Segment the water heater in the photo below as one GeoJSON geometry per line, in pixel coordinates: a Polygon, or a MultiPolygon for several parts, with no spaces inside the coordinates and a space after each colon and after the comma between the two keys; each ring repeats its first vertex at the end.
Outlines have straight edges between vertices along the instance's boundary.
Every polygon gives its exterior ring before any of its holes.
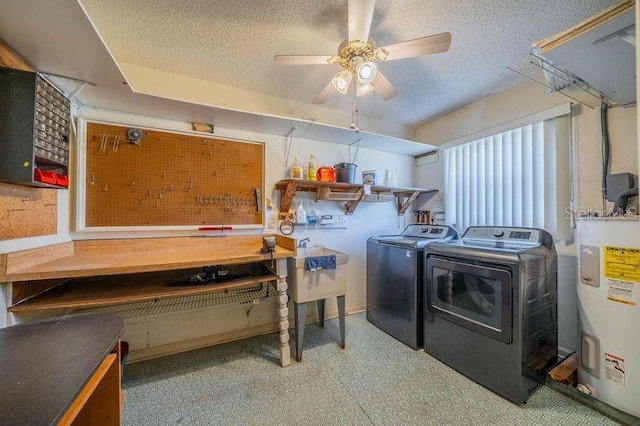
{"type": "Polygon", "coordinates": [[[593,397],[629,414],[640,417],[640,291],[640,224],[639,220],[601,218],[597,219],[579,220],[577,226],[579,253],[579,279],[577,285],[579,340],[578,382],[591,390],[593,397]]]}

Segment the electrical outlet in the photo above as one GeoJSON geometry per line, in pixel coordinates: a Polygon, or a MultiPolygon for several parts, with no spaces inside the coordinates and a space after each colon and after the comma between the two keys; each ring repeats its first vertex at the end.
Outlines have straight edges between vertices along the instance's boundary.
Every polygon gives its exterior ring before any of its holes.
{"type": "Polygon", "coordinates": [[[268,228],[271,229],[276,229],[277,225],[277,216],[275,215],[270,215],[268,221],[268,228]]]}

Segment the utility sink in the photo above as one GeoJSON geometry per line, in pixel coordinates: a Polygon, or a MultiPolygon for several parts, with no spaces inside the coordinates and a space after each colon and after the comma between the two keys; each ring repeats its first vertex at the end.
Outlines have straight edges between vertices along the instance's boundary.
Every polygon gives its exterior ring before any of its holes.
{"type": "Polygon", "coordinates": [[[326,256],[331,255],[335,255],[336,259],[336,265],[340,265],[348,263],[349,258],[349,254],[332,249],[320,246],[312,246],[314,247],[297,248],[297,256],[294,257],[295,261],[296,268],[304,268],[305,258],[310,257],[326,256]]]}
{"type": "Polygon", "coordinates": [[[304,303],[310,301],[319,300],[337,296],[343,296],[346,292],[346,279],[347,265],[349,258],[349,254],[336,250],[319,246],[314,246],[305,248],[297,248],[297,256],[287,259],[287,263],[289,294],[296,303],[304,303]],[[328,256],[329,255],[335,255],[336,259],[336,269],[323,269],[316,271],[304,270],[305,258],[310,257],[328,256]]]}

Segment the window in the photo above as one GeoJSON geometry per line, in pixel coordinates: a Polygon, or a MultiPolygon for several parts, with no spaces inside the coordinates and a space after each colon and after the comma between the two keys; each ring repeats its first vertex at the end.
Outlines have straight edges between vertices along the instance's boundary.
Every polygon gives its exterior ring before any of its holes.
{"type": "Polygon", "coordinates": [[[444,150],[444,188],[446,223],[454,226],[461,231],[472,225],[487,225],[541,228],[553,233],[558,234],[558,225],[562,220],[564,208],[568,203],[568,118],[541,121],[453,147],[444,150]],[[567,163],[559,165],[559,158],[567,163]],[[558,144],[559,140],[567,143],[558,144]]]}

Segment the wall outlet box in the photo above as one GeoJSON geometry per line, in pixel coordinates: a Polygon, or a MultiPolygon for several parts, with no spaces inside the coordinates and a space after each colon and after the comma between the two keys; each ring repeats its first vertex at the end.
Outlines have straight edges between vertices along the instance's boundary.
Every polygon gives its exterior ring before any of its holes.
{"type": "Polygon", "coordinates": [[[618,196],[622,193],[632,188],[633,186],[633,175],[629,173],[620,173],[616,174],[610,174],[606,176],[607,198],[608,201],[615,201],[618,196]]]}
{"type": "Polygon", "coordinates": [[[277,216],[275,215],[271,215],[268,220],[268,224],[267,224],[269,229],[276,229],[277,225],[277,216]]]}

